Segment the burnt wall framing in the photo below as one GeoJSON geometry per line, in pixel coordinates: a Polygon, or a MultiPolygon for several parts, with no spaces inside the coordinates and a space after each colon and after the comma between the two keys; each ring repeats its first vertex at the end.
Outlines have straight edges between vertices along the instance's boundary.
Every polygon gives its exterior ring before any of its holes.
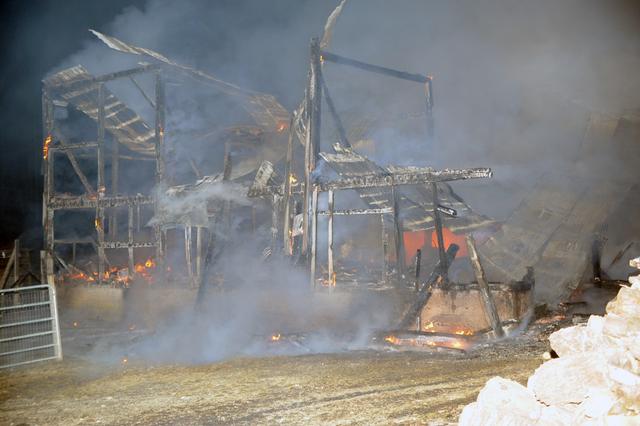
{"type": "Polygon", "coordinates": [[[448,260],[444,246],[441,212],[442,208],[438,203],[438,189],[436,183],[456,180],[491,177],[491,170],[484,168],[461,170],[440,170],[427,169],[402,173],[375,174],[344,178],[330,182],[317,182],[314,178],[321,147],[322,100],[324,96],[330,116],[338,129],[339,145],[347,148],[351,146],[323,75],[322,66],[326,61],[368,72],[424,85],[427,135],[427,146],[432,146],[434,137],[433,100],[433,80],[431,76],[409,73],[344,57],[321,49],[318,39],[311,40],[309,77],[302,114],[304,134],[304,181],[299,191],[295,191],[293,132],[293,117],[287,154],[286,177],[283,187],[284,203],[283,233],[285,253],[293,256],[296,248],[292,222],[295,215],[296,195],[302,195],[302,240],[298,252],[306,259],[309,267],[311,284],[316,284],[317,235],[318,213],[328,216],[328,229],[327,233],[329,282],[335,282],[333,243],[333,224],[335,215],[350,215],[371,214],[380,215],[382,226],[382,242],[386,270],[387,236],[385,229],[385,213],[392,217],[397,267],[398,273],[402,273],[404,266],[404,252],[399,197],[397,188],[402,185],[429,185],[434,200],[432,209],[439,246],[440,265],[447,266],[448,260]],[[372,209],[334,210],[335,192],[343,189],[384,188],[391,189],[393,207],[389,209],[372,209]],[[318,212],[318,197],[321,192],[327,192],[328,212],[318,212]]]}
{"type": "MultiPolygon", "coordinates": [[[[98,258],[98,284],[102,283],[108,259],[105,250],[127,249],[129,275],[134,276],[134,250],[155,247],[158,265],[163,265],[164,257],[163,233],[159,225],[155,225],[153,241],[137,241],[134,236],[140,229],[141,206],[150,206],[156,212],[158,199],[150,195],[123,196],[119,194],[119,141],[113,137],[111,155],[111,174],[109,182],[105,175],[106,118],[108,113],[105,92],[105,83],[124,78],[132,79],[137,74],[155,74],[155,101],[151,103],[155,111],[155,119],[153,144],[156,175],[154,184],[161,188],[165,186],[164,132],[165,126],[165,105],[163,76],[158,65],[144,65],[139,67],[90,78],[82,82],[84,90],[97,90],[97,132],[95,140],[67,143],[60,134],[54,112],[54,102],[58,101],[54,88],[46,79],[43,83],[42,101],[43,133],[44,137],[43,158],[44,191],[43,196],[43,217],[47,283],[53,285],[55,280],[53,259],[57,259],[56,248],[62,244],[72,244],[75,252],[76,245],[87,243],[86,239],[70,240],[57,240],[54,219],[58,212],[73,210],[95,211],[95,246],[98,258]],[[82,184],[84,193],[75,197],[55,193],[56,154],[66,156],[74,172],[82,184]],[[89,151],[97,172],[97,187],[93,188],[77,161],[76,154],[78,150],[89,151]],[[114,209],[125,206],[127,210],[127,240],[117,241],[118,218],[114,209]],[[109,219],[110,241],[105,240],[106,209],[112,210],[109,219]]],[[[77,81],[71,81],[61,86],[77,84],[77,81]]],[[[148,161],[144,157],[135,160],[148,161]]]]}

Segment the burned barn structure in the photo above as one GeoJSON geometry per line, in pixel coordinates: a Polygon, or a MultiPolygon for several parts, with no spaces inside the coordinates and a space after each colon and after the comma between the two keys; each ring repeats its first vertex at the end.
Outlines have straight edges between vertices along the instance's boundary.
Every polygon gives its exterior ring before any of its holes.
{"type": "MultiPolygon", "coordinates": [[[[180,65],[151,50],[129,45],[115,38],[94,32],[111,50],[148,59],[131,68],[95,76],[79,65],[57,72],[43,80],[43,171],[45,182],[43,214],[45,245],[42,268],[48,282],[67,281],[105,287],[129,287],[136,280],[189,289],[203,295],[205,287],[226,282],[216,272],[219,253],[250,235],[263,254],[250,261],[261,262],[270,257],[286,258],[291,267],[307,270],[309,287],[316,291],[347,291],[351,288],[386,288],[404,295],[405,307],[396,328],[411,333],[471,334],[489,330],[501,337],[503,324],[519,322],[532,307],[533,277],[501,283],[488,283],[476,254],[474,283],[462,284],[448,277],[457,253],[466,256],[468,248],[463,235],[495,226],[495,221],[473,211],[453,190],[448,182],[492,177],[491,168],[441,169],[423,166],[381,166],[356,150],[348,134],[349,123],[341,118],[322,69],[330,64],[401,81],[421,87],[425,149],[436,150],[432,77],[366,63],[329,52],[317,38],[311,41],[308,82],[302,104],[290,114],[270,95],[249,91],[195,69],[180,65]],[[190,83],[212,90],[244,111],[226,122],[218,116],[204,127],[184,129],[183,121],[171,122],[172,102],[181,102],[180,94],[190,83]],[[346,271],[350,255],[335,246],[335,218],[347,221],[354,217],[365,218],[374,226],[366,230],[381,256],[346,271]],[[321,132],[325,115],[337,131],[334,136],[321,132]],[[136,93],[135,109],[119,98],[131,99],[136,93]],[[424,244],[430,239],[434,250],[424,253],[424,244]]],[[[358,235],[347,232],[346,239],[357,240],[358,235]]]]}
{"type": "MultiPolygon", "coordinates": [[[[588,181],[576,173],[566,179],[567,189],[542,180],[503,223],[476,212],[455,192],[450,182],[493,177],[488,167],[438,169],[424,165],[384,165],[369,158],[349,131],[357,124],[340,112],[339,102],[332,96],[326,71],[347,69],[413,85],[412,95],[420,98],[421,141],[426,152],[437,152],[433,77],[367,63],[330,52],[324,40],[311,40],[308,79],[303,100],[290,114],[273,96],[241,88],[196,69],[179,64],[158,53],[94,31],[103,44],[120,53],[145,59],[131,68],[96,76],[80,65],[56,72],[43,80],[43,221],[46,239],[41,269],[48,282],[67,281],[105,287],[129,287],[135,280],[177,287],[201,294],[206,286],[232,286],[233,278],[218,274],[221,252],[249,240],[255,251],[246,261],[264,263],[276,258],[309,277],[298,285],[323,293],[369,290],[401,294],[395,330],[386,342],[466,348],[477,335],[502,337],[529,317],[536,302],[563,301],[576,287],[592,259],[593,238],[619,200],[631,187],[626,183],[613,192],[609,182],[601,181],[597,190],[588,197],[588,181]],[[215,100],[223,107],[196,119],[183,112],[207,90],[214,93],[197,107],[215,100]],[[370,249],[361,259],[348,251],[357,243],[370,249]],[[353,230],[336,227],[336,222],[365,221],[353,230]],[[597,203],[605,195],[611,203],[597,203]]],[[[595,120],[581,149],[589,149],[599,130],[595,120]]]]}

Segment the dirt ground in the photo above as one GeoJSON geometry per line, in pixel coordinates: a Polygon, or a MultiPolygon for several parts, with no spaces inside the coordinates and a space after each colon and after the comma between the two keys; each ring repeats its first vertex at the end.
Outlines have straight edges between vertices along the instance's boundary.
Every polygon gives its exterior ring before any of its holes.
{"type": "Polygon", "coordinates": [[[464,405],[474,400],[487,379],[499,375],[523,382],[542,361],[541,354],[545,349],[543,344],[514,345],[510,343],[460,355],[396,351],[362,351],[331,354],[253,358],[237,358],[206,365],[151,365],[133,362],[108,365],[67,357],[63,362],[43,364],[0,373],[0,421],[4,424],[20,425],[133,424],[368,424],[438,424],[455,422],[464,405]]]}

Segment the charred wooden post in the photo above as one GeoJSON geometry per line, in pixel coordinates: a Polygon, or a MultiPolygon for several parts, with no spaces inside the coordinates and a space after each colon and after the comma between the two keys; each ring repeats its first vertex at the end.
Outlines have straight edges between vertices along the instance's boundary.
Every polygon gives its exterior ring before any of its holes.
{"type": "Polygon", "coordinates": [[[293,254],[291,250],[292,250],[291,209],[292,188],[294,181],[293,148],[293,144],[294,132],[293,128],[294,124],[294,120],[292,116],[289,125],[289,130],[287,150],[285,166],[285,175],[283,193],[284,200],[283,225],[283,245],[285,253],[290,256],[293,254]]]}
{"type": "MultiPolygon", "coordinates": [[[[42,101],[43,133],[43,171],[45,175],[43,216],[43,223],[45,238],[45,251],[48,253],[53,253],[55,245],[54,238],[54,209],[49,206],[55,195],[54,172],[54,160],[55,152],[49,150],[53,141],[54,115],[53,101],[47,88],[43,86],[42,101]]],[[[46,262],[46,255],[42,263],[44,266],[44,273],[41,278],[44,280],[45,276],[53,275],[53,270],[48,269],[49,263],[46,262]]]]}
{"type": "Polygon", "coordinates": [[[417,249],[415,263],[415,274],[414,287],[416,291],[419,291],[420,277],[421,260],[422,254],[421,249],[417,249]]]}
{"type": "Polygon", "coordinates": [[[194,276],[192,264],[192,227],[188,225],[184,225],[184,230],[185,257],[186,266],[189,279],[189,285],[192,286],[194,285],[194,276]]]}
{"type": "Polygon", "coordinates": [[[400,277],[404,274],[405,259],[404,256],[404,246],[403,231],[400,216],[400,201],[399,194],[396,187],[392,187],[394,232],[395,246],[397,267],[397,271],[400,277]]]}
{"type": "Polygon", "coordinates": [[[333,245],[334,227],[333,219],[334,203],[334,192],[329,190],[327,194],[328,198],[328,223],[327,246],[327,252],[328,274],[328,278],[331,283],[335,282],[334,281],[334,255],[333,251],[334,247],[333,245]]]}
{"type": "MultiPolygon", "coordinates": [[[[442,223],[438,206],[439,205],[438,198],[438,190],[437,185],[434,181],[431,184],[433,204],[433,214],[438,245],[439,260],[441,264],[446,268],[444,269],[448,271],[447,258],[444,246],[444,240],[442,227],[442,223]]],[[[446,282],[447,278],[446,273],[444,277],[446,282]]]]}
{"type": "Polygon", "coordinates": [[[315,288],[316,282],[316,267],[317,261],[316,257],[317,251],[317,220],[318,188],[314,186],[311,196],[311,222],[310,229],[311,227],[310,256],[310,282],[311,286],[315,288]]]}
{"type": "Polygon", "coordinates": [[[271,205],[272,203],[272,214],[271,237],[271,245],[272,253],[276,253],[278,242],[278,217],[280,209],[281,199],[282,198],[279,194],[275,193],[272,196],[271,205]]]}
{"type": "MultiPolygon", "coordinates": [[[[104,154],[105,132],[105,89],[103,83],[98,83],[98,130],[97,165],[98,169],[97,174],[97,187],[98,201],[105,197],[105,174],[104,154]]],[[[104,245],[105,241],[104,220],[104,206],[98,202],[96,210],[95,226],[97,231],[98,255],[98,284],[102,284],[104,275],[105,259],[105,249],[104,245]]]]}
{"type": "Polygon", "coordinates": [[[474,239],[471,234],[467,234],[466,238],[466,242],[470,260],[479,286],[480,293],[487,318],[488,319],[497,338],[501,338],[505,335],[497,310],[495,303],[487,282],[484,270],[480,262],[476,248],[474,239]]]}
{"type": "MultiPolygon", "coordinates": [[[[165,187],[166,169],[164,146],[165,116],[165,93],[164,82],[160,73],[156,73],[155,78],[155,135],[154,139],[155,143],[156,175],[156,183],[157,187],[156,196],[157,197],[165,187]]],[[[156,253],[158,270],[164,273],[164,244],[163,231],[158,223],[154,228],[156,244],[156,253]]],[[[155,206],[155,211],[158,212],[158,200],[156,199],[155,206]]]]}
{"type": "Polygon", "coordinates": [[[202,263],[202,253],[203,247],[202,247],[204,227],[198,226],[196,229],[196,264],[195,279],[195,283],[197,286],[201,286],[202,263]]]}
{"type": "Polygon", "coordinates": [[[312,174],[315,169],[316,164],[320,150],[321,106],[322,102],[321,77],[321,63],[319,42],[317,38],[311,40],[310,55],[310,74],[309,83],[307,91],[307,119],[305,149],[305,191],[303,217],[303,238],[302,249],[305,254],[309,255],[309,232],[311,207],[312,201],[311,201],[313,189],[312,174]]]}
{"type": "Polygon", "coordinates": [[[406,329],[413,325],[418,317],[423,308],[431,296],[431,291],[432,287],[440,283],[444,282],[449,266],[454,259],[459,249],[459,246],[455,244],[451,244],[447,250],[447,262],[445,263],[438,262],[436,266],[424,284],[420,287],[415,300],[403,316],[397,327],[398,330],[406,329]]]}
{"type": "Polygon", "coordinates": [[[14,254],[15,252],[13,267],[13,284],[14,284],[19,281],[20,276],[20,272],[19,274],[20,269],[19,265],[20,259],[20,243],[19,239],[15,239],[17,240],[14,240],[14,254]]]}
{"type": "MultiPolygon", "coordinates": [[[[133,205],[128,205],[128,220],[127,224],[128,238],[128,245],[127,249],[128,253],[128,260],[129,276],[133,277],[135,273],[135,269],[134,250],[133,246],[134,240],[134,214],[133,205]]],[[[140,205],[138,205],[139,210],[140,205]]]]}
{"type": "Polygon", "coordinates": [[[433,147],[435,131],[434,127],[433,108],[434,106],[432,77],[429,76],[427,81],[425,84],[426,115],[427,134],[429,146],[433,147]]]}
{"type": "Polygon", "coordinates": [[[383,282],[387,282],[388,274],[388,235],[385,223],[385,214],[380,214],[381,231],[382,253],[382,258],[383,262],[382,267],[382,278],[383,282]]]}
{"type": "MultiPolygon", "coordinates": [[[[112,142],[111,174],[111,191],[112,196],[117,196],[118,192],[119,180],[119,145],[118,141],[114,139],[112,142]]],[[[109,218],[109,230],[111,239],[116,240],[118,232],[117,229],[117,209],[112,209],[111,214],[109,218]]]]}
{"type": "MultiPolygon", "coordinates": [[[[229,143],[225,143],[224,157],[223,170],[223,181],[226,182],[231,179],[232,169],[231,148],[229,143]]],[[[228,232],[230,227],[231,221],[231,214],[232,204],[229,198],[224,201],[223,207],[222,222],[224,226],[226,232],[228,232]]]]}

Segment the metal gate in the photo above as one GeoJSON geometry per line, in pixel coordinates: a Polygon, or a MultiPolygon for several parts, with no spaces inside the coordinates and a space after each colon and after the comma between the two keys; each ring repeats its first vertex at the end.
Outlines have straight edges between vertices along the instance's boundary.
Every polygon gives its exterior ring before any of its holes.
{"type": "Polygon", "coordinates": [[[0,290],[0,368],[6,368],[41,361],[53,359],[62,359],[62,353],[60,339],[60,332],[56,300],[55,287],[47,285],[36,285],[28,287],[0,290]]]}

